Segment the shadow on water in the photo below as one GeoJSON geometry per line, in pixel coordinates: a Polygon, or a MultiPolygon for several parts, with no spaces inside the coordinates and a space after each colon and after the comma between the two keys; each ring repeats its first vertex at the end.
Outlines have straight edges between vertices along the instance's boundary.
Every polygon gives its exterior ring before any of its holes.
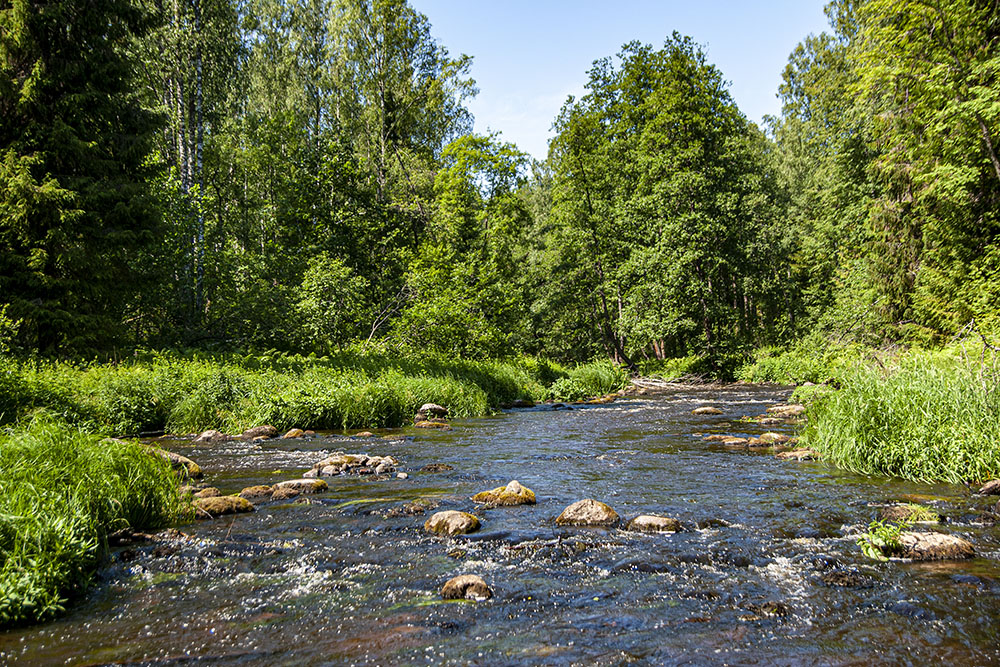
{"type": "Polygon", "coordinates": [[[1000,532],[978,520],[989,501],[971,496],[964,487],[926,485],[857,476],[817,463],[778,462],[770,451],[735,451],[701,438],[711,432],[750,436],[769,430],[792,434],[792,426],[760,426],[740,420],[788,397],[779,388],[741,387],[685,390],[574,410],[528,410],[454,423],[451,432],[408,432],[405,440],[354,440],[338,437],[201,447],[179,440],[174,448],[196,460],[224,493],[298,476],[331,451],[394,455],[409,478],[332,477],[329,492],[305,502],[263,503],[253,514],[182,526],[187,536],[119,549],[100,574],[100,584],[61,621],[0,634],[1,662],[32,664],[483,664],[1000,664],[1000,532]],[[878,514],[877,504],[916,498],[932,505],[951,520],[936,529],[968,537],[976,546],[980,557],[961,563],[876,563],[862,558],[855,534],[878,514]],[[620,530],[558,528],[553,520],[564,506],[587,496],[609,503],[625,520],[641,513],[679,518],[686,530],[675,534],[636,534],[620,530]],[[483,529],[467,537],[441,538],[424,534],[422,507],[476,511],[483,529]],[[536,506],[478,509],[468,497],[516,478],[539,496],[536,506]],[[482,603],[441,601],[438,591],[448,577],[477,573],[492,586],[494,598],[482,603]],[[692,416],[692,408],[709,403],[723,408],[722,416],[692,416]],[[441,473],[420,470],[431,462],[453,466],[441,473]]]}

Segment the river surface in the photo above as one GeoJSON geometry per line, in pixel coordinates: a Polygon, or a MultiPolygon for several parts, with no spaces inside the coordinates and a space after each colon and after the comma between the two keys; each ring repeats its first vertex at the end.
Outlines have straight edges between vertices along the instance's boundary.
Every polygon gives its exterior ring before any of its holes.
{"type": "Polygon", "coordinates": [[[232,494],[247,486],[296,478],[330,452],[393,455],[409,478],[329,477],[330,491],[303,502],[261,503],[255,513],[180,526],[184,536],[115,550],[90,592],[59,621],[0,634],[0,664],[154,664],[273,665],[354,664],[600,665],[639,664],[838,665],[1000,665],[1000,529],[982,518],[996,500],[973,495],[963,486],[927,485],[854,475],[818,462],[779,462],[771,452],[734,451],[702,440],[704,434],[754,435],[769,429],[792,434],[794,426],[762,426],[738,421],[788,397],[787,389],[735,385],[727,388],[686,388],[570,410],[533,409],[453,423],[452,431],[395,430],[406,440],[350,439],[339,436],[193,447],[189,440],[164,443],[200,463],[210,484],[232,494]],[[977,559],[930,563],[867,561],[856,544],[857,533],[878,515],[879,505],[898,501],[923,501],[948,519],[933,529],[964,536],[977,547],[977,559]],[[675,534],[636,534],[617,529],[558,528],[552,520],[570,503],[588,497],[609,503],[625,520],[642,513],[679,518],[686,530],[675,534]],[[421,529],[427,517],[398,511],[411,501],[478,513],[484,526],[478,533],[458,538],[433,537],[421,529]],[[538,505],[482,510],[469,497],[513,479],[537,492],[538,505]],[[449,577],[468,573],[481,575],[495,592],[491,600],[444,602],[438,590],[449,577]],[[692,416],[692,408],[719,405],[722,416],[692,416]],[[450,464],[450,472],[420,471],[430,463],[450,464]]]}

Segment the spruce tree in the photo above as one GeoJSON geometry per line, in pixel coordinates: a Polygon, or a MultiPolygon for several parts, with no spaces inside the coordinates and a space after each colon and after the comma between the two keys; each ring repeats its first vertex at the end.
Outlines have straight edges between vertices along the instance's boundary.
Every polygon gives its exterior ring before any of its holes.
{"type": "Polygon", "coordinates": [[[20,345],[42,353],[99,350],[112,342],[120,326],[120,314],[137,286],[131,261],[137,249],[150,240],[157,218],[147,195],[145,166],[157,118],[142,108],[132,87],[133,65],[126,52],[135,35],[148,28],[146,12],[129,0],[11,0],[0,9],[0,304],[9,303],[8,315],[21,320],[20,345]]]}

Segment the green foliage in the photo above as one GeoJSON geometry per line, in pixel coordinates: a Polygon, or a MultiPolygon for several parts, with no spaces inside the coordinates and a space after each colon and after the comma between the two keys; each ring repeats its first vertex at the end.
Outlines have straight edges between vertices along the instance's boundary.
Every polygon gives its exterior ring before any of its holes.
{"type": "Polygon", "coordinates": [[[578,365],[568,371],[568,375],[556,380],[549,389],[549,397],[555,400],[566,401],[576,401],[603,396],[624,388],[628,380],[628,374],[622,367],[608,360],[601,360],[590,363],[578,365]]]}
{"type": "Polygon", "coordinates": [[[328,350],[335,346],[343,347],[344,342],[357,338],[360,333],[359,327],[364,315],[365,294],[368,288],[367,281],[353,272],[343,261],[324,252],[311,259],[298,292],[297,311],[301,319],[300,326],[308,342],[306,346],[320,346],[328,350]]]}
{"type": "Polygon", "coordinates": [[[1000,474],[1000,449],[996,445],[996,435],[1000,430],[1000,392],[995,371],[980,365],[978,359],[966,361],[955,349],[941,353],[911,352],[885,368],[875,363],[859,364],[841,376],[842,388],[814,405],[802,438],[803,444],[823,452],[827,459],[842,467],[862,473],[895,476],[918,481],[944,481],[952,483],[990,479],[1000,474]]]}
{"type": "Polygon", "coordinates": [[[108,534],[125,528],[140,530],[160,527],[173,521],[177,507],[176,481],[169,464],[138,443],[102,440],[49,418],[38,418],[22,429],[0,436],[0,576],[0,627],[47,620],[63,612],[68,599],[86,589],[105,547],[108,534]]]}
{"type": "Polygon", "coordinates": [[[693,375],[699,375],[710,371],[708,359],[699,355],[690,355],[685,357],[647,360],[639,363],[639,371],[642,376],[659,378],[665,380],[676,380],[684,376],[693,375]]]}
{"type": "Polygon", "coordinates": [[[863,361],[866,349],[857,345],[832,342],[821,335],[814,334],[801,339],[789,348],[764,347],[755,351],[752,358],[737,371],[737,379],[755,382],[769,382],[781,384],[799,384],[805,382],[822,383],[837,382],[857,364],[863,361]]]}
{"type": "Polygon", "coordinates": [[[905,523],[898,524],[879,521],[872,521],[869,526],[869,530],[858,538],[857,543],[867,557],[881,561],[887,561],[889,556],[901,553],[902,547],[899,538],[902,532],[909,526],[905,523]]]}

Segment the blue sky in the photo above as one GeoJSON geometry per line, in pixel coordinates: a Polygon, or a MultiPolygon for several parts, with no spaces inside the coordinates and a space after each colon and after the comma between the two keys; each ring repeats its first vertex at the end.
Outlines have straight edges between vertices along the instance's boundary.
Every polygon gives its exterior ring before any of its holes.
{"type": "Polygon", "coordinates": [[[592,61],[618,52],[624,43],[634,40],[659,46],[675,30],[691,37],[706,49],[709,61],[716,65],[731,84],[730,91],[743,113],[758,123],[765,114],[777,115],[781,110],[776,94],[789,53],[807,34],[823,32],[828,26],[823,10],[826,0],[776,0],[765,2],[746,0],[618,0],[605,2],[589,0],[410,0],[411,6],[428,16],[434,38],[454,55],[464,53],[474,57],[472,72],[481,92],[468,106],[476,117],[476,132],[500,131],[503,139],[540,159],[545,157],[551,124],[568,95],[582,95],[592,61]]]}

